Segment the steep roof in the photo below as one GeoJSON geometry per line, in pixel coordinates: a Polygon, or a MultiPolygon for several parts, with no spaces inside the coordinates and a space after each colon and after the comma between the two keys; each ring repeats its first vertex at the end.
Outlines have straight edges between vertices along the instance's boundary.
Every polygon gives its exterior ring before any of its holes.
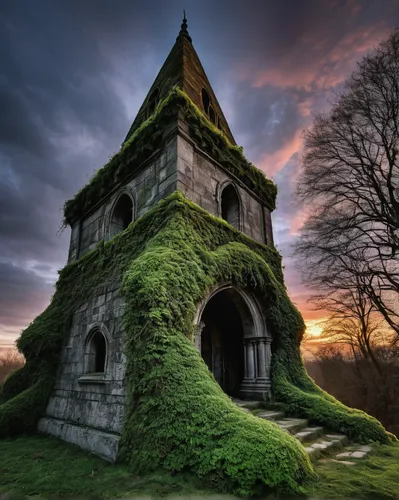
{"type": "Polygon", "coordinates": [[[146,97],[125,139],[125,143],[137,128],[152,114],[155,105],[163,100],[176,85],[187,94],[195,105],[222,131],[232,144],[236,144],[226,119],[193,45],[191,38],[187,30],[187,22],[184,17],[179,34],[174,45],[159,72],[146,97]]]}

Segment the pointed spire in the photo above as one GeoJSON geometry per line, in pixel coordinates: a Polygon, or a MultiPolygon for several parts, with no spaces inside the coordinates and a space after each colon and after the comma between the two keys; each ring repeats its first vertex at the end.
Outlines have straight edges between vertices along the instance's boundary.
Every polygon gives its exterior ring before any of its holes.
{"type": "Polygon", "coordinates": [[[187,22],[185,10],[183,10],[184,15],[183,20],[181,25],[181,29],[177,38],[177,39],[182,36],[183,37],[185,37],[191,44],[192,40],[188,32],[187,27],[188,27],[187,22]]]}

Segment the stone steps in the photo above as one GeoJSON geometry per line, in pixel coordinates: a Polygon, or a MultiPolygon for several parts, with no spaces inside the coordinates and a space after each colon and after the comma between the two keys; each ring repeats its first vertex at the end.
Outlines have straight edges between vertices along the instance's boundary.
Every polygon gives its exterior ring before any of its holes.
{"type": "MultiPolygon", "coordinates": [[[[290,433],[302,443],[311,460],[314,460],[331,453],[335,451],[342,451],[343,446],[349,441],[346,436],[342,434],[328,434],[322,426],[309,426],[308,420],[299,418],[290,418],[285,416],[283,411],[270,409],[270,410],[261,409],[264,403],[260,402],[252,401],[232,400],[245,411],[263,419],[274,421],[280,428],[290,433]]],[[[348,457],[344,452],[342,458],[348,457]]]]}
{"type": "Polygon", "coordinates": [[[347,442],[347,436],[340,434],[325,434],[320,437],[314,442],[305,447],[305,449],[309,455],[312,460],[319,458],[321,455],[325,455],[336,450],[340,450],[347,442]]]}
{"type": "Polygon", "coordinates": [[[348,438],[343,434],[328,433],[322,426],[309,426],[307,419],[293,418],[286,418],[284,412],[278,409],[265,409],[265,404],[261,402],[237,400],[232,399],[242,410],[260,418],[273,421],[282,429],[290,433],[301,442],[312,461],[321,460],[319,461],[333,462],[346,466],[353,466],[360,460],[366,456],[373,449],[369,446],[352,443],[348,444],[348,438]]]}

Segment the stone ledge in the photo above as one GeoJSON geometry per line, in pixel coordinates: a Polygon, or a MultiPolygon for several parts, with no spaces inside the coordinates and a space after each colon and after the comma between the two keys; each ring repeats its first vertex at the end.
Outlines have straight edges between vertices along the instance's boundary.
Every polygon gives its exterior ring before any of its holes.
{"type": "Polygon", "coordinates": [[[105,378],[104,374],[86,374],[78,378],[78,383],[81,384],[97,384],[104,385],[107,381],[105,378]]]}
{"type": "Polygon", "coordinates": [[[97,455],[110,462],[115,462],[118,454],[118,447],[120,436],[91,428],[74,425],[58,419],[44,417],[39,420],[38,427],[38,431],[42,433],[51,435],[78,446],[97,455]]]}

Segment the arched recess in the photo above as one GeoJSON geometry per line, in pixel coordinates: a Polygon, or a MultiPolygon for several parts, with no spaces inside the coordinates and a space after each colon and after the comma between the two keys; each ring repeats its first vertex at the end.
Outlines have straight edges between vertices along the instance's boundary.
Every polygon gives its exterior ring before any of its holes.
{"type": "Polygon", "coordinates": [[[216,124],[216,117],[215,112],[212,106],[209,106],[209,115],[210,121],[215,124],[216,124]]]}
{"type": "Polygon", "coordinates": [[[117,234],[125,230],[134,219],[134,210],[135,206],[133,198],[130,193],[125,189],[118,197],[114,203],[112,207],[110,212],[109,229],[109,237],[111,238],[117,234]]]}
{"type": "Polygon", "coordinates": [[[108,364],[108,356],[110,339],[108,331],[103,323],[99,323],[91,326],[86,337],[84,345],[84,374],[87,375],[93,374],[105,376],[108,364]]]}
{"type": "Polygon", "coordinates": [[[160,97],[160,93],[158,88],[156,88],[151,94],[149,97],[147,107],[147,118],[148,118],[154,114],[159,103],[160,97]]]}
{"type": "Polygon", "coordinates": [[[232,181],[228,180],[218,186],[217,199],[219,216],[221,217],[238,230],[242,230],[243,226],[243,219],[242,202],[240,196],[236,187],[232,181]]]}
{"type": "Polygon", "coordinates": [[[271,339],[267,331],[266,323],[260,305],[254,296],[246,290],[242,290],[230,284],[225,284],[217,287],[198,305],[195,321],[195,328],[194,343],[218,383],[227,394],[246,398],[264,399],[270,388],[271,339]]]}
{"type": "Polygon", "coordinates": [[[202,88],[201,94],[202,102],[204,110],[207,115],[209,114],[210,98],[209,94],[205,88],[202,88]]]}

